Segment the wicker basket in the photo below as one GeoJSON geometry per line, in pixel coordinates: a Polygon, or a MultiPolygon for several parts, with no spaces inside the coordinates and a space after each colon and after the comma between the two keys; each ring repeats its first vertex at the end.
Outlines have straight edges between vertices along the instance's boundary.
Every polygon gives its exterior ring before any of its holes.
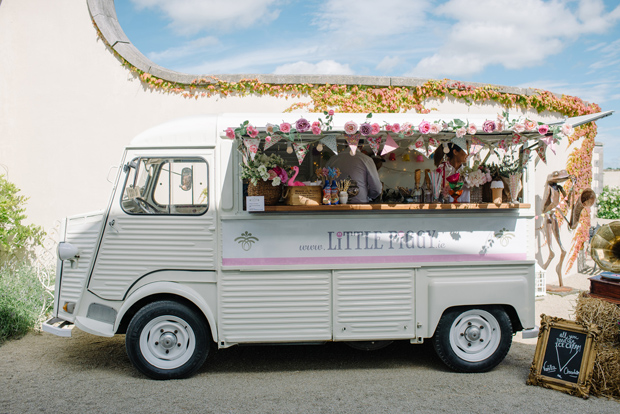
{"type": "Polygon", "coordinates": [[[470,188],[470,203],[482,203],[483,201],[483,191],[481,186],[476,186],[478,187],[474,187],[470,188]]]}
{"type": "Polygon", "coordinates": [[[278,203],[281,197],[281,192],[282,190],[280,185],[276,186],[272,186],[272,181],[266,181],[258,180],[257,185],[255,185],[251,182],[249,182],[248,187],[248,196],[264,196],[264,205],[268,206],[272,206],[278,203]]]}

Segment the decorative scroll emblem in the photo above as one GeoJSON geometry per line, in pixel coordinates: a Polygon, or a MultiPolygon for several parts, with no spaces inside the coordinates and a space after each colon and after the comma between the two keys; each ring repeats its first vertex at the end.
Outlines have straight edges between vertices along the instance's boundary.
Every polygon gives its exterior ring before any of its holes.
{"type": "Polygon", "coordinates": [[[244,251],[249,251],[254,243],[260,240],[256,237],[252,236],[252,234],[247,231],[243,233],[242,233],[240,237],[235,238],[234,240],[239,243],[244,251]]]}
{"type": "Polygon", "coordinates": [[[510,243],[510,238],[511,240],[514,236],[515,238],[515,234],[510,232],[506,228],[502,228],[502,229],[496,232],[495,231],[494,237],[499,240],[500,244],[505,247],[510,243]]]}

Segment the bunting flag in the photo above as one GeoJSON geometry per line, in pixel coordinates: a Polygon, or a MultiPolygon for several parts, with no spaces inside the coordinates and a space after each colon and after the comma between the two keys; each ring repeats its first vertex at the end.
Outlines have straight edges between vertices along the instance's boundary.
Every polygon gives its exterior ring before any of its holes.
{"type": "Polygon", "coordinates": [[[393,151],[398,148],[398,144],[394,141],[392,137],[388,135],[382,151],[381,154],[382,156],[393,151]]]}
{"type": "Polygon", "coordinates": [[[459,137],[455,136],[455,137],[451,139],[451,142],[456,145],[460,148],[465,151],[467,151],[467,144],[465,136],[459,137]]]}
{"type": "Polygon", "coordinates": [[[325,146],[329,148],[334,154],[338,154],[336,136],[334,135],[328,135],[321,139],[320,142],[325,146]]]}
{"type": "Polygon", "coordinates": [[[244,138],[243,140],[244,144],[250,155],[252,161],[253,161],[258,151],[258,147],[260,143],[260,139],[258,138],[244,138]]]}
{"type": "Polygon", "coordinates": [[[540,139],[545,143],[546,147],[550,147],[549,148],[554,154],[555,156],[556,152],[554,146],[555,148],[555,140],[554,136],[550,135],[551,136],[544,136],[544,137],[540,139]]]}
{"type": "Polygon", "coordinates": [[[351,150],[351,155],[355,155],[359,141],[361,134],[357,133],[353,135],[345,135],[347,144],[348,144],[351,150]]]}
{"type": "Polygon", "coordinates": [[[311,144],[301,145],[303,144],[292,143],[293,147],[295,151],[295,153],[298,159],[299,165],[301,165],[309,149],[310,145],[311,144]]]}
{"type": "Polygon", "coordinates": [[[426,157],[430,157],[435,151],[438,147],[439,146],[439,142],[436,138],[432,137],[430,137],[428,141],[427,147],[425,155],[426,157]]]}
{"type": "Polygon", "coordinates": [[[372,137],[374,136],[368,136],[367,139],[372,150],[375,156],[377,155],[382,141],[382,137],[380,136],[372,137]]]}
{"type": "Polygon", "coordinates": [[[516,133],[514,133],[512,139],[512,143],[516,145],[517,144],[521,143],[521,142],[523,138],[522,136],[516,133]]]}
{"type": "Polygon", "coordinates": [[[502,150],[506,151],[507,149],[506,141],[503,139],[496,143],[497,148],[502,150]]]}
{"type": "Polygon", "coordinates": [[[538,147],[536,151],[541,160],[546,164],[546,146],[547,145],[543,144],[539,147],[538,147]]]}
{"type": "Polygon", "coordinates": [[[484,145],[480,139],[474,136],[471,140],[471,146],[470,144],[469,154],[472,156],[478,154],[484,147],[484,145]]]}
{"type": "Polygon", "coordinates": [[[523,149],[521,157],[522,157],[521,160],[522,165],[526,165],[529,160],[531,152],[532,151],[528,148],[524,149],[523,149]]]}
{"type": "Polygon", "coordinates": [[[280,141],[282,137],[278,135],[273,135],[269,136],[269,134],[265,139],[264,150],[266,150],[280,141]]]}

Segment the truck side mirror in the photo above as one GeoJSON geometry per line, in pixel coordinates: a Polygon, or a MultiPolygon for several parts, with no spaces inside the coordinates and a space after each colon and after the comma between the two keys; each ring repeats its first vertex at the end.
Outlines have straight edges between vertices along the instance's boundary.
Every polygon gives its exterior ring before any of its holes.
{"type": "Polygon", "coordinates": [[[182,169],[181,174],[181,183],[180,187],[183,191],[187,191],[191,190],[192,186],[193,177],[192,174],[192,169],[188,167],[186,167],[182,169]]]}

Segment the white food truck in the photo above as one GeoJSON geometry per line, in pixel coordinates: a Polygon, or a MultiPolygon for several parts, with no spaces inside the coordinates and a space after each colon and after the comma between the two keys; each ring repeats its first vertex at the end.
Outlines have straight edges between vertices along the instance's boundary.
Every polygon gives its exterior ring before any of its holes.
{"type": "MultiPolygon", "coordinates": [[[[125,333],[128,357],[139,371],[154,379],[185,378],[201,367],[211,351],[240,344],[302,344],[340,341],[368,351],[401,339],[417,345],[430,338],[440,358],[452,369],[463,372],[482,372],[493,368],[505,358],[515,333],[522,330],[524,338],[537,335],[535,307],[534,215],[533,168],[525,168],[519,202],[438,204],[382,203],[352,205],[286,205],[247,207],[246,186],[239,177],[243,158],[237,147],[244,139],[227,139],[225,129],[248,122],[260,127],[276,120],[294,124],[301,114],[236,114],[193,117],[169,122],[136,136],[125,150],[108,206],[103,210],[64,219],[59,246],[53,317],[43,325],[45,331],[69,337],[73,325],[88,333],[108,337],[125,333]]],[[[298,142],[314,141],[330,134],[342,148],[345,121],[365,122],[364,114],[336,114],[331,129],[318,135],[296,134],[298,142]]],[[[387,166],[381,177],[387,187],[413,187],[412,169],[387,166]]],[[[329,149],[309,151],[300,168],[300,176],[309,180],[329,149]]],[[[375,114],[373,119],[388,123],[420,123],[422,114],[375,114]]],[[[513,131],[477,134],[483,144],[511,138],[513,131]]],[[[427,136],[416,131],[409,137],[393,136],[402,151],[408,151],[408,143],[427,136]]],[[[270,148],[297,164],[284,140],[270,148]]],[[[490,116],[444,116],[482,125],[490,116]]],[[[441,143],[456,135],[442,123],[437,138],[441,143]]],[[[439,121],[439,116],[425,115],[426,121],[439,121]]],[[[259,127],[258,139],[264,139],[266,129],[259,127]]],[[[304,114],[310,122],[321,114],[304,114]]],[[[429,168],[433,160],[426,160],[419,165],[429,168]]]]}

